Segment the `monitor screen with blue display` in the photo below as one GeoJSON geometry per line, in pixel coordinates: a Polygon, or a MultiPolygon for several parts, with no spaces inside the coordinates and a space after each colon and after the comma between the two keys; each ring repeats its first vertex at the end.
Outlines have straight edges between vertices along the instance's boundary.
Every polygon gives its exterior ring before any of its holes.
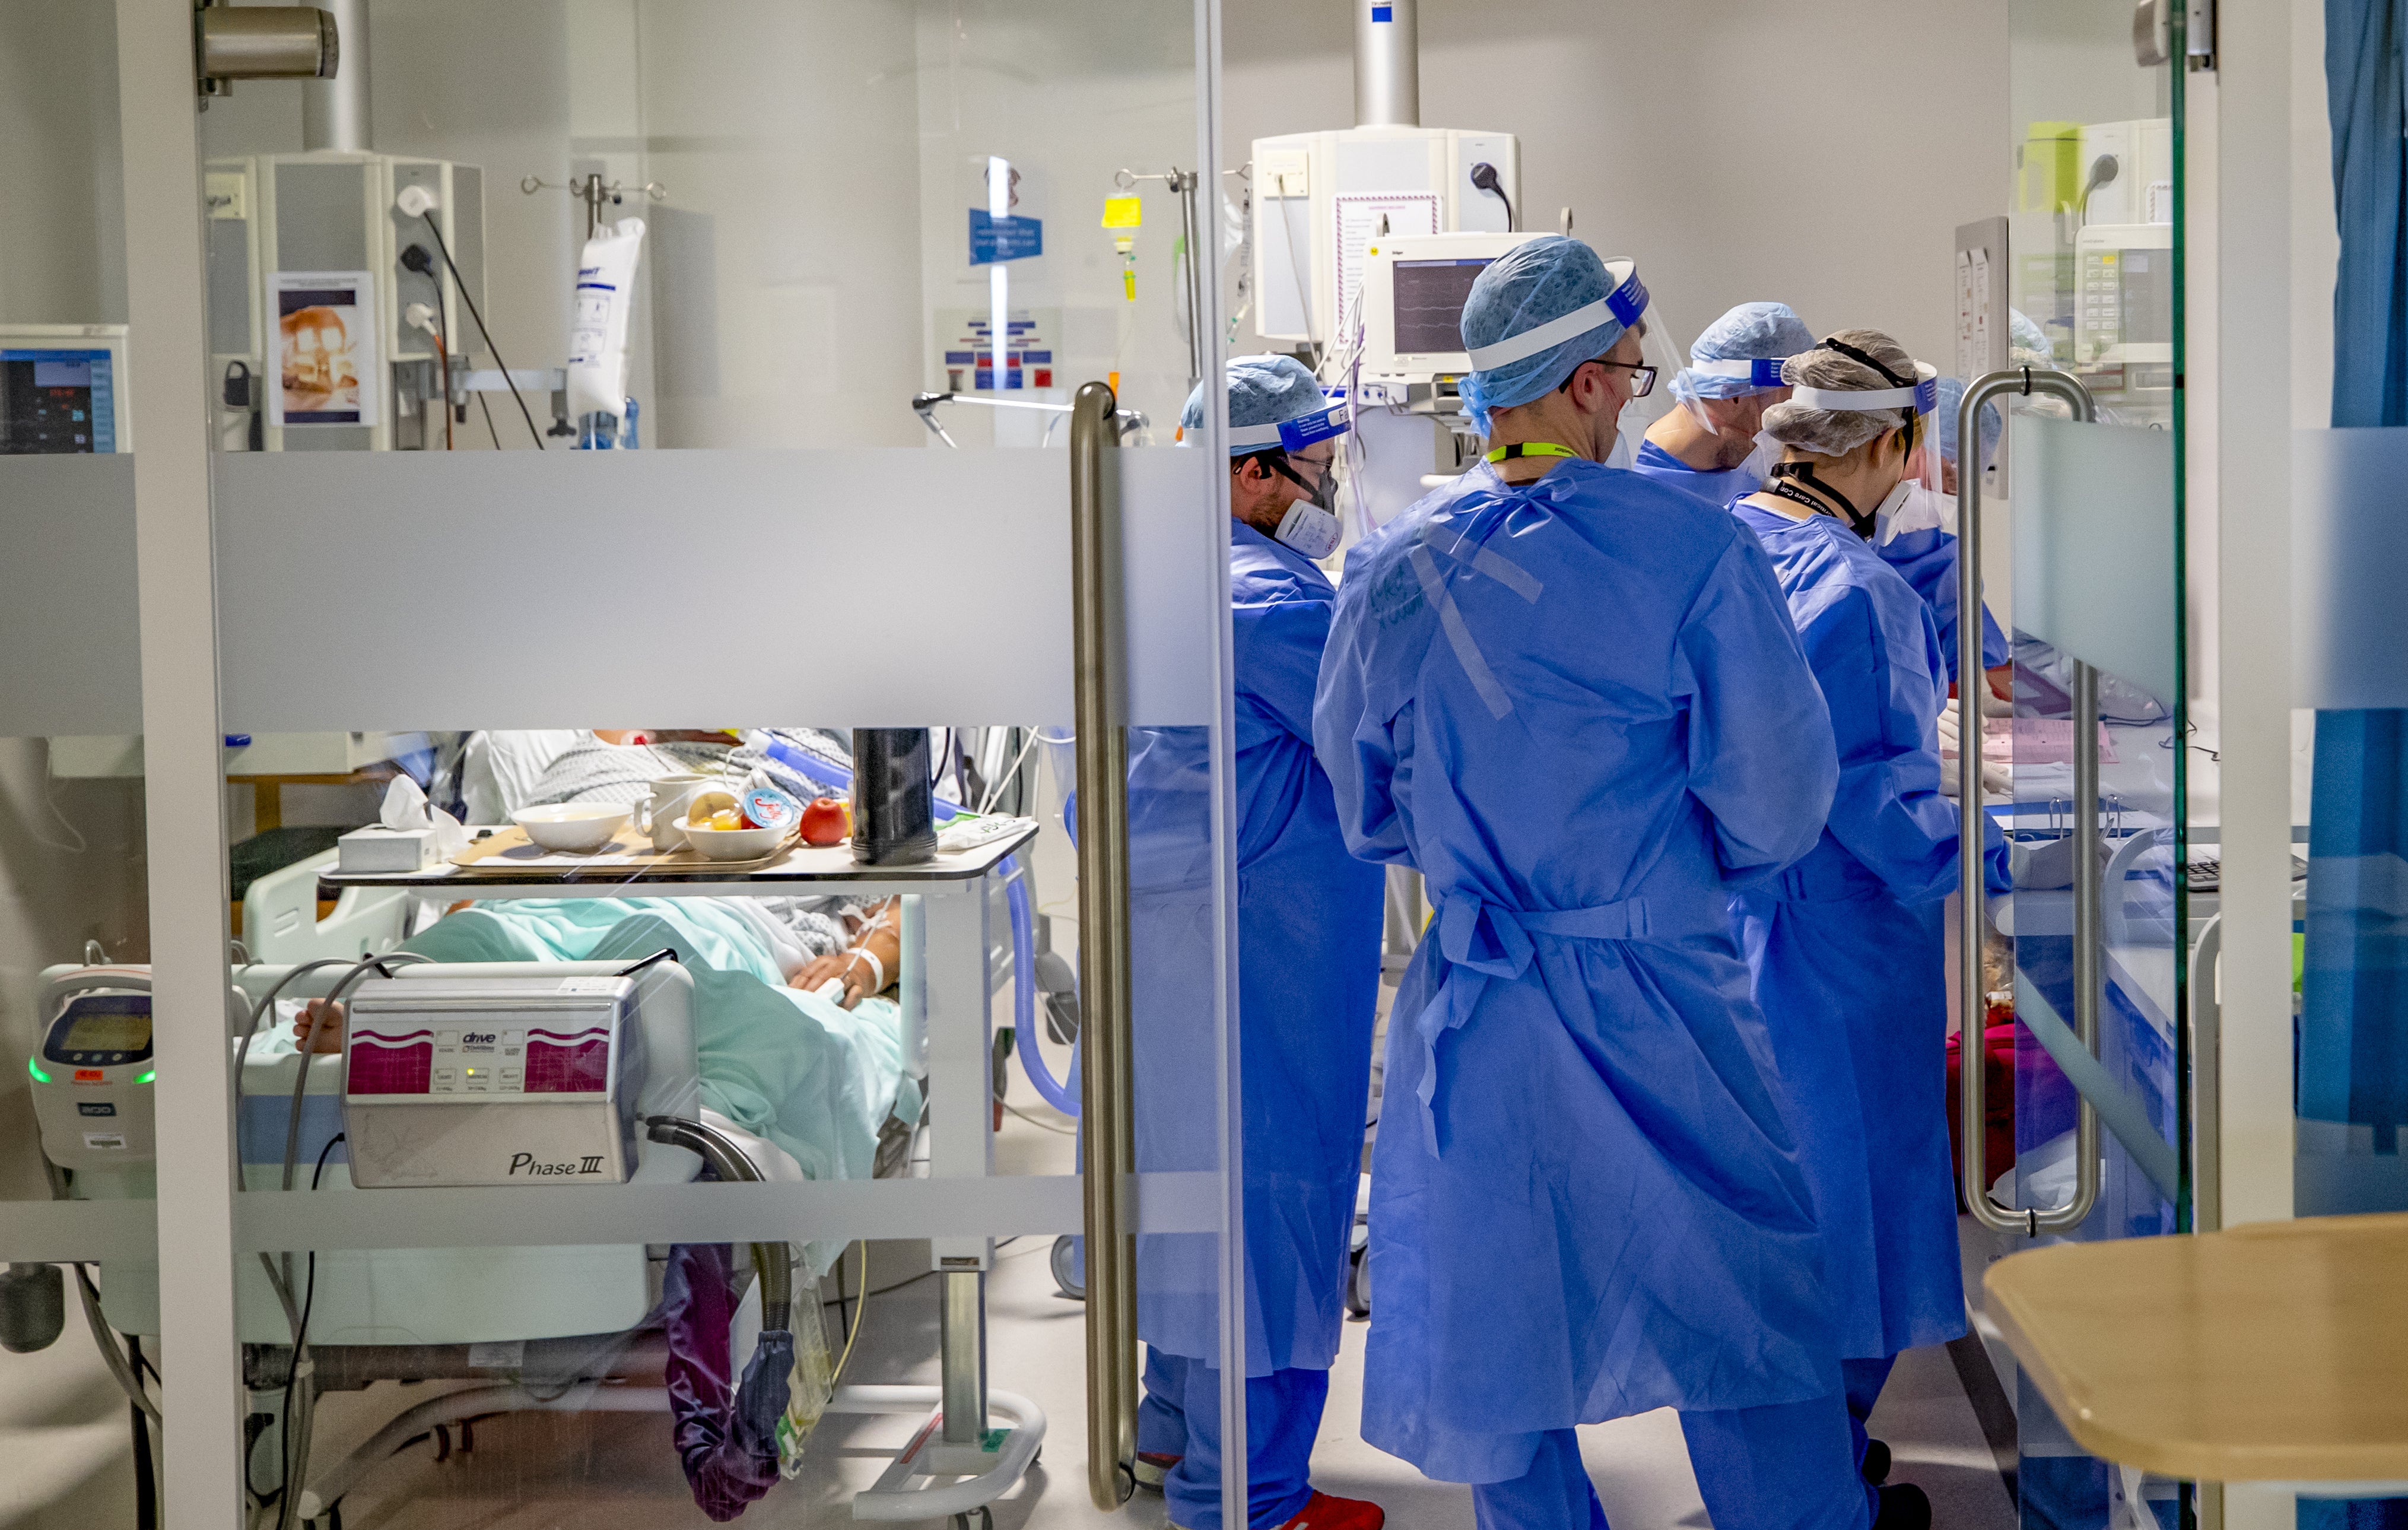
{"type": "Polygon", "coordinates": [[[113,358],[106,349],[0,348],[0,454],[112,453],[117,450],[113,358]]]}

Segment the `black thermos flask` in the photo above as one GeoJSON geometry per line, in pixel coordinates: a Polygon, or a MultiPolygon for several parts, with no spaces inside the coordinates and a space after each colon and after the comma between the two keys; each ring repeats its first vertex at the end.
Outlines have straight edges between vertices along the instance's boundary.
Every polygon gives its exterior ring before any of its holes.
{"type": "Polygon", "coordinates": [[[930,733],[926,728],[865,729],[853,729],[853,779],[852,793],[853,860],[867,866],[923,864],[935,858],[937,841],[933,812],[930,733]]]}

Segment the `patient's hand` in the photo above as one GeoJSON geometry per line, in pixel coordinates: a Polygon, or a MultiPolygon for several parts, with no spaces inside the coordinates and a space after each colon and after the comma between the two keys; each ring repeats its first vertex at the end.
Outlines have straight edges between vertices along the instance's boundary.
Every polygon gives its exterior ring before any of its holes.
{"type": "Polygon", "coordinates": [[[847,1010],[854,1008],[863,997],[873,992],[870,986],[877,977],[873,964],[852,951],[840,951],[812,959],[789,980],[789,986],[807,992],[815,991],[831,979],[840,979],[843,985],[838,1001],[847,1010]]]}
{"type": "Polygon", "coordinates": [[[338,1001],[310,999],[295,1018],[293,1033],[296,1048],[307,1037],[310,1037],[309,1050],[317,1054],[340,1054],[343,1050],[344,1027],[344,1006],[338,1001]],[[310,1030],[313,1022],[317,1025],[313,1038],[310,1030]]]}

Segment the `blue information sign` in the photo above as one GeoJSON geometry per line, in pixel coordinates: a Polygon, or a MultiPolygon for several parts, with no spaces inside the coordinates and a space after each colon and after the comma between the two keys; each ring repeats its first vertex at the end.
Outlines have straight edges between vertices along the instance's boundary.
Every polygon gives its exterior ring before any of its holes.
{"type": "Polygon", "coordinates": [[[971,208],[968,215],[970,261],[974,266],[1039,256],[1042,252],[1041,221],[1034,217],[1011,216],[996,218],[981,208],[971,208]]]}

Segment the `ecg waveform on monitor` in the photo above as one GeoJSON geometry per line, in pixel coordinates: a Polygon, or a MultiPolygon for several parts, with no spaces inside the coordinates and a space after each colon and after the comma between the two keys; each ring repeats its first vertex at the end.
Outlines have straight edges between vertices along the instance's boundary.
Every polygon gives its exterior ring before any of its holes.
{"type": "Polygon", "coordinates": [[[1405,355],[1455,352],[1463,349],[1459,327],[1462,310],[1475,279],[1489,262],[1484,260],[1399,261],[1396,264],[1393,287],[1394,350],[1405,355]]]}

